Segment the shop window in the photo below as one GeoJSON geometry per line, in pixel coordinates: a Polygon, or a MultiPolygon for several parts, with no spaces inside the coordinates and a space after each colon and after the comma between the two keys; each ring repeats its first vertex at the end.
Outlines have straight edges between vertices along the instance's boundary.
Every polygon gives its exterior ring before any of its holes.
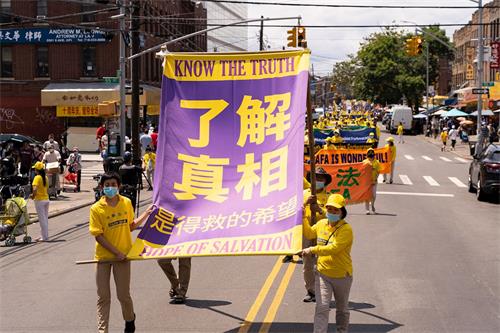
{"type": "Polygon", "coordinates": [[[48,11],[47,0],[38,0],[37,3],[37,16],[43,17],[47,17],[48,15],[48,11]]]}
{"type": "Polygon", "coordinates": [[[0,51],[1,73],[1,77],[4,78],[13,77],[12,47],[0,47],[0,51]]]}
{"type": "Polygon", "coordinates": [[[95,46],[83,46],[82,51],[83,74],[84,77],[95,77],[97,72],[96,69],[96,50],[95,46]]]}
{"type": "Polygon", "coordinates": [[[39,46],[36,51],[36,71],[37,77],[49,77],[49,64],[48,47],[46,46],[39,46]]]}
{"type": "Polygon", "coordinates": [[[0,0],[0,23],[7,23],[12,21],[11,10],[11,0],[0,0]]]}

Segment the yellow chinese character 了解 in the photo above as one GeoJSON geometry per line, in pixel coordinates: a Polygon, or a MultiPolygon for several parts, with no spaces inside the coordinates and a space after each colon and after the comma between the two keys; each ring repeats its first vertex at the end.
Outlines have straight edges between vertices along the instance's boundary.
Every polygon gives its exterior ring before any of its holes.
{"type": "Polygon", "coordinates": [[[198,148],[205,147],[209,144],[210,132],[210,121],[218,115],[229,105],[226,101],[222,100],[180,100],[180,108],[193,109],[208,109],[209,111],[203,114],[200,118],[200,122],[199,139],[195,139],[189,138],[188,140],[191,147],[196,147],[198,148]]]}
{"type": "Polygon", "coordinates": [[[259,144],[263,143],[266,136],[275,135],[277,141],[284,139],[284,132],[290,128],[290,114],[285,113],[290,108],[291,93],[279,94],[265,96],[264,101],[267,105],[266,109],[262,107],[263,102],[257,99],[252,99],[252,96],[246,95],[244,96],[241,104],[236,113],[240,116],[240,133],[237,145],[243,147],[247,141],[251,143],[259,144]]]}
{"type": "Polygon", "coordinates": [[[160,207],[155,217],[155,221],[151,224],[150,228],[154,228],[161,233],[170,235],[172,232],[174,225],[174,214],[171,212],[160,207]]]}
{"type": "Polygon", "coordinates": [[[183,162],[182,183],[174,182],[174,189],[181,192],[173,193],[178,200],[191,200],[196,199],[196,195],[204,196],[206,200],[221,203],[225,201],[229,192],[229,188],[223,188],[223,166],[229,164],[229,158],[212,158],[207,155],[191,156],[179,153],[177,158],[183,162]]]}

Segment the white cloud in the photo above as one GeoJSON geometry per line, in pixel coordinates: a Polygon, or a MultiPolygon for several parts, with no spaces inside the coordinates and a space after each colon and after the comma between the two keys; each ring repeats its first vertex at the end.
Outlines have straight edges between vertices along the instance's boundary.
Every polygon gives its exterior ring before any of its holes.
{"type": "MultiPolygon", "coordinates": [[[[411,21],[421,24],[451,23],[464,24],[470,20],[475,9],[371,9],[303,7],[248,5],[248,18],[256,18],[261,16],[272,17],[302,16],[302,24],[307,25],[376,25],[405,24],[401,21],[411,21]]],[[[308,45],[313,55],[312,60],[316,72],[321,75],[331,71],[335,61],[345,60],[349,54],[355,54],[364,38],[374,32],[380,31],[380,28],[347,28],[343,29],[309,28],[307,34],[308,45]]],[[[475,4],[468,0],[416,0],[402,1],[378,0],[376,5],[411,5],[420,6],[424,5],[435,6],[474,6],[475,4]]],[[[272,49],[281,49],[286,43],[286,28],[264,27],[264,34],[272,49]]],[[[259,45],[258,38],[258,28],[249,28],[249,50],[258,50],[259,45]]],[[[339,4],[346,3],[339,0],[332,1],[322,0],[305,0],[301,1],[287,0],[280,0],[280,2],[303,3],[330,3],[339,4]]],[[[350,4],[374,4],[375,1],[352,0],[350,4]]],[[[447,34],[451,40],[453,32],[460,27],[445,27],[447,34]]],[[[288,24],[293,25],[297,22],[289,21],[276,21],[276,23],[270,22],[265,24],[288,24]]],[[[413,31],[413,28],[408,28],[407,31],[413,31]]]]}

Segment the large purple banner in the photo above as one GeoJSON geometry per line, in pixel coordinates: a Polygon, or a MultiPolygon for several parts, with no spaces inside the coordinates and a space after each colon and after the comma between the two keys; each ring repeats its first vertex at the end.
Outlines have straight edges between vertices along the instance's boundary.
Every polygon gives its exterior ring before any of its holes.
{"type": "Polygon", "coordinates": [[[194,256],[285,254],[297,252],[301,247],[301,221],[304,129],[309,58],[308,51],[286,51],[280,52],[217,54],[170,54],[165,57],[156,169],[155,173],[153,202],[157,208],[145,224],[129,254],[129,258],[148,258],[194,256]]]}

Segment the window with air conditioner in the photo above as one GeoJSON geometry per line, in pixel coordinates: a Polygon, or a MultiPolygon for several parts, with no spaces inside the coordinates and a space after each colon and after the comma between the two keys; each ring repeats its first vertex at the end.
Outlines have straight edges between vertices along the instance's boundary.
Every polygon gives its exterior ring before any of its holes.
{"type": "Polygon", "coordinates": [[[96,69],[96,50],[95,46],[83,46],[82,49],[82,56],[83,72],[83,76],[86,77],[95,77],[97,72],[96,69]]]}

